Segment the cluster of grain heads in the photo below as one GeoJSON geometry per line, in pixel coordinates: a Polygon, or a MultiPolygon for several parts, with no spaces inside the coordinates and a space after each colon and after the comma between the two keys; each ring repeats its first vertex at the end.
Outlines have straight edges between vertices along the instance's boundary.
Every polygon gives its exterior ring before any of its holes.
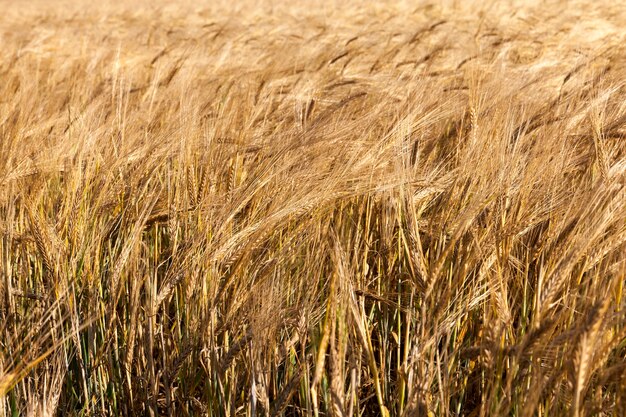
{"type": "Polygon", "coordinates": [[[417,6],[340,3],[334,8],[246,1],[238,6],[221,3],[136,3],[131,8],[111,1],[91,8],[73,4],[18,4],[0,18],[0,75],[0,415],[375,416],[626,415],[626,93],[625,11],[604,2],[582,1],[571,7],[521,5],[483,9],[479,1],[453,6],[422,1],[417,6]]]}

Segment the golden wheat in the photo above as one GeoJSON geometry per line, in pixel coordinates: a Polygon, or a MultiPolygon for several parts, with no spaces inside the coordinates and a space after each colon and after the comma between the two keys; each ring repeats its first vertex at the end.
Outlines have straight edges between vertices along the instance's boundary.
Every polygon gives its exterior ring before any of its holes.
{"type": "Polygon", "coordinates": [[[358,0],[336,2],[218,1],[56,1],[0,2],[0,78],[0,415],[436,416],[626,415],[626,9],[617,2],[584,0],[539,2],[421,1],[389,4],[358,0]]]}

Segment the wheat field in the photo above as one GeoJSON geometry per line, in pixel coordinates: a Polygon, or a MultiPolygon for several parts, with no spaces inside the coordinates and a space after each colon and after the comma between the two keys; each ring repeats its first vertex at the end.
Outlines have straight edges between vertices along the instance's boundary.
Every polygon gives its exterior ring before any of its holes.
{"type": "Polygon", "coordinates": [[[1,1],[0,27],[0,416],[348,416],[626,416],[626,7],[618,1],[419,1],[386,3],[358,1],[85,1],[1,1]]]}

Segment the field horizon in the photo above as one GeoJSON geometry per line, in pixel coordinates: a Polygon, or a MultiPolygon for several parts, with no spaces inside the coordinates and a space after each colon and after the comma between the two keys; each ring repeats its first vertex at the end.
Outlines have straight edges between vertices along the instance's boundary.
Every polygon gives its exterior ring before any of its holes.
{"type": "Polygon", "coordinates": [[[383,416],[626,416],[626,7],[609,1],[428,1],[385,3],[362,1],[307,2],[247,1],[38,1],[0,1],[0,229],[0,416],[383,416]]]}

